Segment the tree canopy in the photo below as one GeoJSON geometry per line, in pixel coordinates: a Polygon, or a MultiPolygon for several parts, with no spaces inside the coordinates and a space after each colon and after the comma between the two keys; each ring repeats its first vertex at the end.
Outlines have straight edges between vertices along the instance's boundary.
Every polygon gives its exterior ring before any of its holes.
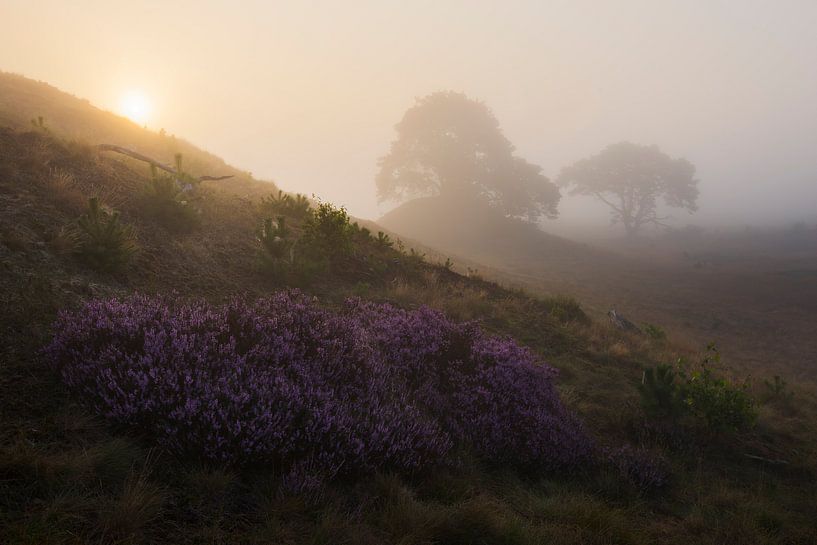
{"type": "Polygon", "coordinates": [[[485,104],[455,92],[437,92],[417,100],[396,126],[398,136],[391,146],[390,152],[379,160],[380,171],[376,179],[379,200],[384,201],[402,201],[421,196],[479,197],[505,215],[533,221],[546,217],[555,217],[560,196],[558,187],[541,174],[541,168],[514,155],[515,148],[502,133],[497,119],[485,104]]]}
{"type": "Polygon", "coordinates": [[[659,198],[668,206],[695,211],[698,192],[694,166],[684,158],[674,159],[659,150],[658,146],[647,146],[623,142],[609,146],[599,153],[563,169],[557,179],[560,184],[571,188],[569,194],[594,196],[611,208],[613,223],[621,222],[628,236],[635,236],[644,226],[660,224],[664,218],[659,217],[657,209],[659,198]]]}

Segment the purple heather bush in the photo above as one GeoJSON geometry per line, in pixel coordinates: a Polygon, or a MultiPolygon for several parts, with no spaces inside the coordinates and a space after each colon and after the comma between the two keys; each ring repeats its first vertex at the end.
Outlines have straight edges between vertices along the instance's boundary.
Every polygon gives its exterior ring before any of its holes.
{"type": "Polygon", "coordinates": [[[470,448],[486,461],[538,468],[572,468],[587,461],[594,447],[576,418],[562,405],[553,384],[555,371],[509,339],[487,336],[474,323],[456,324],[439,312],[426,308],[408,312],[389,305],[351,300],[337,313],[320,307],[298,292],[284,292],[252,303],[237,299],[220,306],[203,303],[179,303],[167,298],[141,296],[91,302],[75,312],[63,312],[55,323],[53,339],[43,353],[74,394],[114,424],[149,434],[174,453],[230,464],[268,464],[292,476],[294,489],[318,474],[323,478],[381,468],[412,472],[437,464],[454,463],[458,448],[470,448]]]}

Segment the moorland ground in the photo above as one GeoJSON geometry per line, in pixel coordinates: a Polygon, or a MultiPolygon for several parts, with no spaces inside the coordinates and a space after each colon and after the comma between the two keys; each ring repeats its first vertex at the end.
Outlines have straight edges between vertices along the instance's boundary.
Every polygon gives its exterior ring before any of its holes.
{"type": "Polygon", "coordinates": [[[147,132],[42,84],[4,74],[0,83],[0,227],[2,231],[2,367],[0,371],[0,541],[6,543],[657,543],[813,543],[815,534],[817,446],[815,389],[807,378],[809,310],[815,301],[804,261],[745,271],[743,265],[649,265],[609,253],[582,264],[598,251],[554,238],[529,268],[517,258],[491,262],[484,251],[458,251],[467,257],[450,270],[436,258],[381,248],[366,255],[383,266],[365,267],[359,259],[336,273],[301,282],[273,277],[259,269],[258,228],[265,216],[262,200],[277,190],[176,138],[147,132]],[[509,336],[561,371],[556,384],[565,403],[578,414],[595,440],[603,446],[634,445],[657,455],[669,465],[669,483],[654,490],[645,489],[611,466],[573,472],[520,471],[468,456],[456,467],[405,474],[386,470],[328,483],[315,494],[283,494],[275,468],[226,466],[178,456],[157,447],[152,436],[109,424],[69,391],[43,362],[40,351],[51,336],[51,324],[60,310],[80,308],[84,301],[139,292],[218,301],[238,294],[254,299],[294,284],[332,309],[351,295],[404,307],[435,306],[456,320],[478,320],[488,332],[509,336]],[[685,357],[692,365],[701,358],[702,341],[720,341],[728,375],[739,383],[751,373],[748,391],[755,401],[756,426],[738,431],[717,432],[702,424],[679,425],[669,434],[654,432],[638,399],[644,369],[685,357]],[[191,174],[236,174],[229,183],[203,182],[197,205],[198,226],[186,232],[171,232],[146,210],[142,196],[151,174],[143,163],[97,152],[93,143],[129,145],[168,163],[181,151],[191,174]],[[97,272],[76,257],[67,234],[96,195],[132,228],[140,250],[128,267],[116,274],[97,272]],[[652,322],[668,330],[668,338],[618,331],[602,315],[612,305],[635,320],[652,322]],[[496,274],[507,284],[527,283],[541,292],[537,295],[481,279],[496,274]],[[781,392],[765,385],[777,373],[789,382],[781,392]],[[30,127],[29,119],[43,114],[47,130],[30,127]],[[479,268],[479,274],[457,274],[468,268],[479,268]]]}

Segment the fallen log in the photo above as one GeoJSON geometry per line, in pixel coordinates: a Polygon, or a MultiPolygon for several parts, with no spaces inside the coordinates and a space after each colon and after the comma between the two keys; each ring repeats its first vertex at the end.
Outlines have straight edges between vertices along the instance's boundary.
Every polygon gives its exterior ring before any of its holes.
{"type": "MultiPolygon", "coordinates": [[[[180,174],[173,168],[147,156],[124,147],[110,144],[99,144],[96,148],[100,151],[108,151],[122,154],[137,160],[145,162],[161,170],[174,175],[180,174]]],[[[218,181],[228,179],[234,177],[233,175],[217,176],[210,176],[206,175],[195,178],[199,181],[218,181]]]]}

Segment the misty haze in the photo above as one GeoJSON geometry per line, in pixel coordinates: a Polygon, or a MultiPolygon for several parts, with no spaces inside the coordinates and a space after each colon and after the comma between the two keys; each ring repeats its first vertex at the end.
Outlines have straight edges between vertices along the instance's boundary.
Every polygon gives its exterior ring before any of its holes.
{"type": "Polygon", "coordinates": [[[318,2],[76,2],[0,0],[0,489],[0,543],[516,544],[817,543],[817,83],[817,2],[712,1],[318,2]]]}

